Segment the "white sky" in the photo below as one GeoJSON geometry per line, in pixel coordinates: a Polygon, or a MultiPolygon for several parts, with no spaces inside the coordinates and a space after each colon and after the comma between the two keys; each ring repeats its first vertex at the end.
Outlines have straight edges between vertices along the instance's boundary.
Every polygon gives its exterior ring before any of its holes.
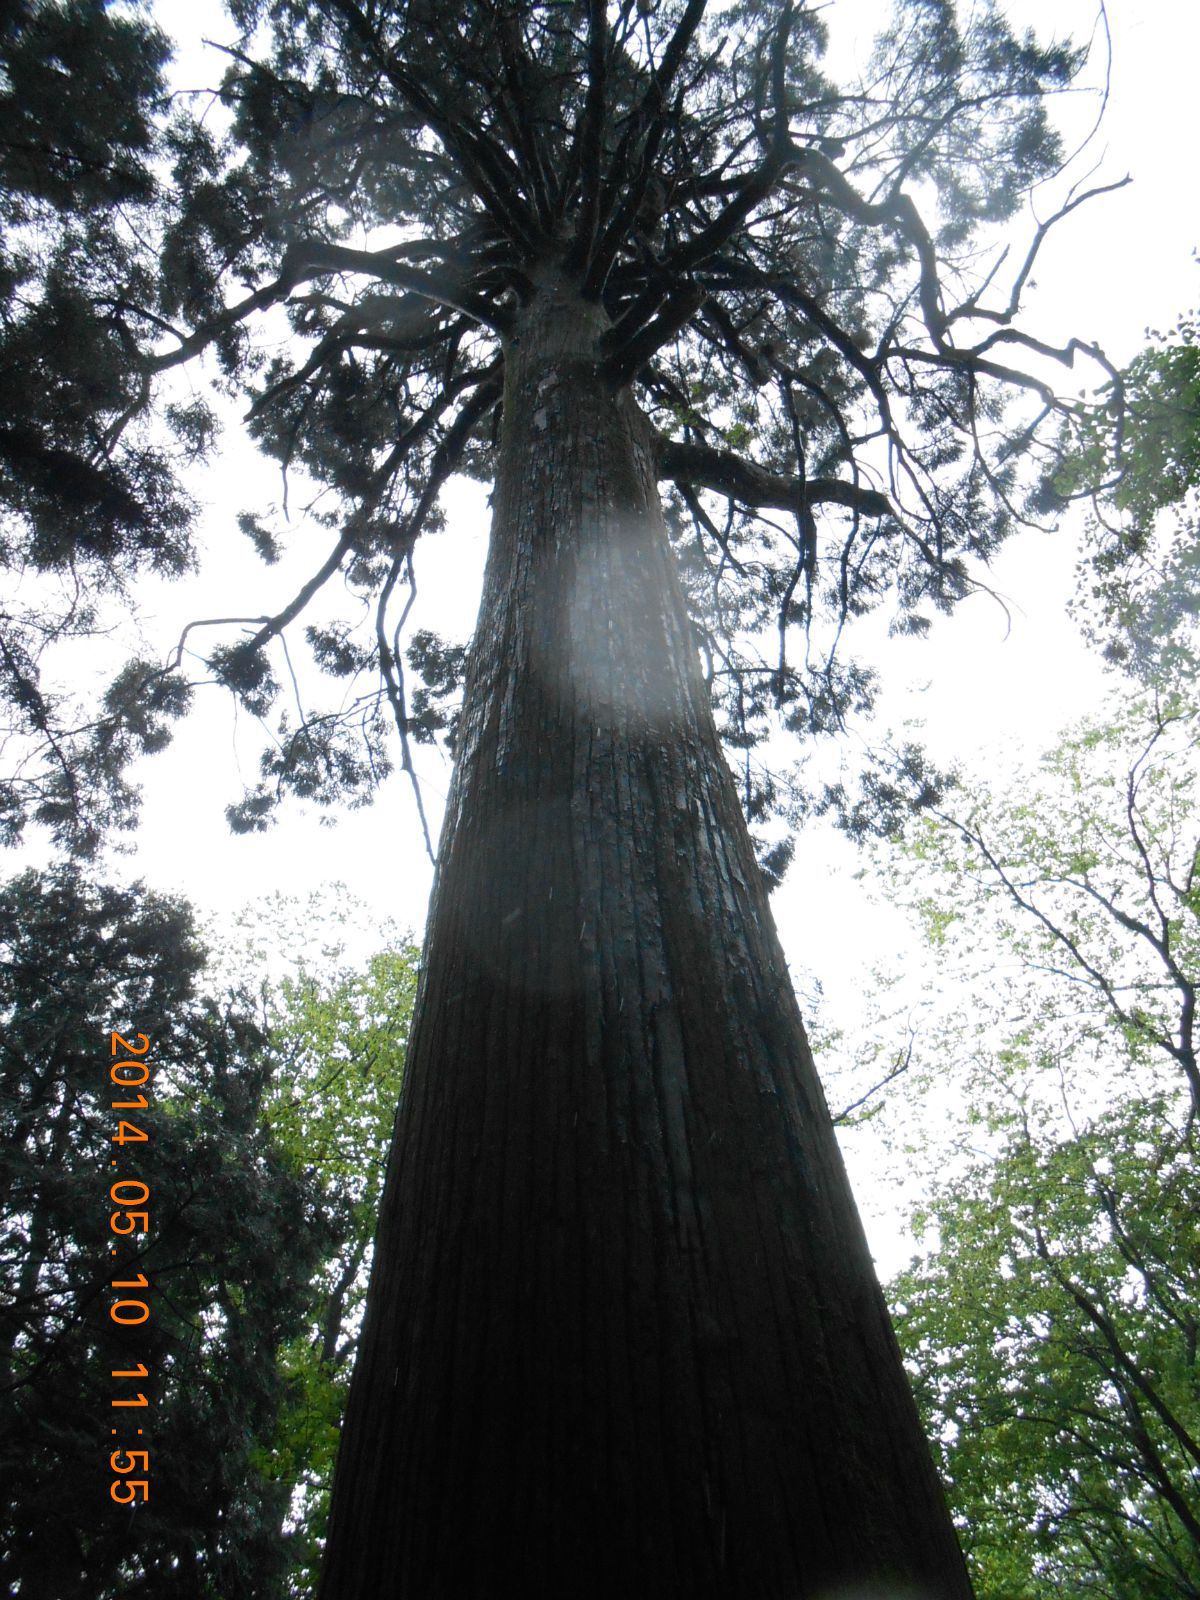
{"type": "MultiPolygon", "coordinates": [[[[1198,238],[1194,152],[1195,64],[1200,58],[1200,7],[1180,0],[1109,0],[1113,56],[1111,101],[1087,164],[1104,157],[1096,182],[1132,175],[1130,187],[1092,203],[1060,226],[1042,253],[1025,326],[1058,342],[1069,332],[1099,341],[1118,364],[1141,348],[1147,326],[1165,327],[1200,300],[1200,274],[1190,258],[1198,238]]],[[[142,764],[144,819],[133,856],[119,871],[186,894],[198,907],[225,919],[248,899],[278,889],[300,894],[338,879],[384,918],[421,930],[430,880],[407,782],[395,778],[374,806],[337,821],[291,812],[268,834],[231,838],[222,811],[239,792],[228,696],[209,690],[170,751],[142,764]]],[[[888,685],[880,724],[920,718],[933,753],[969,759],[983,773],[1004,771],[1006,750],[1040,747],[1099,698],[1104,677],[1064,616],[1073,585],[1074,543],[1064,534],[1017,534],[991,572],[1012,613],[1011,632],[1000,608],[984,595],[967,600],[924,641],[889,641],[879,660],[888,685]]],[[[861,861],[830,829],[805,829],[792,870],[773,902],[789,960],[800,984],[819,976],[834,1014],[853,1007],[865,962],[892,961],[909,937],[900,918],[868,903],[853,876],[861,861]]],[[[156,594],[148,608],[164,652],[191,617],[273,611],[290,593],[287,574],[263,572],[232,523],[237,510],[254,504],[255,453],[233,434],[220,461],[197,489],[208,505],[202,527],[213,561],[198,578],[156,594]]],[[[487,529],[485,494],[469,485],[451,500],[447,530],[418,555],[422,602],[413,622],[463,639],[470,629],[487,529]]],[[[1096,8],[1085,0],[1010,0],[1005,9],[1016,21],[1085,39],[1092,31],[1096,8]]],[[[828,9],[835,65],[866,49],[880,8],[875,0],[834,0],[828,9]]],[[[230,33],[209,5],[171,0],[154,8],[169,32],[189,37],[230,33]]],[[[439,755],[420,752],[426,805],[436,828],[449,772],[439,755]]],[[[1095,99],[1079,96],[1064,111],[1085,128],[1095,115],[1095,99]]],[[[302,577],[324,555],[326,535],[318,530],[299,569],[302,577]]],[[[194,81],[213,81],[220,68],[206,67],[194,81]]],[[[251,755],[244,777],[256,777],[251,755]]]]}

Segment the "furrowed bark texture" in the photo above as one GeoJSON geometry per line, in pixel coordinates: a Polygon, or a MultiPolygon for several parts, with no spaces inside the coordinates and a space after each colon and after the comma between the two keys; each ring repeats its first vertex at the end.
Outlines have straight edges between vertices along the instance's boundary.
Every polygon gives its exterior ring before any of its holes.
{"type": "Polygon", "coordinates": [[[371,1293],[335,1483],[323,1600],[798,1600],[808,1596],[969,1597],[970,1589],[866,1249],[728,768],[719,745],[660,512],[648,431],[628,392],[608,394],[595,373],[602,314],[549,283],[526,311],[510,349],[493,531],[416,1018],[382,1212],[371,1293]]]}

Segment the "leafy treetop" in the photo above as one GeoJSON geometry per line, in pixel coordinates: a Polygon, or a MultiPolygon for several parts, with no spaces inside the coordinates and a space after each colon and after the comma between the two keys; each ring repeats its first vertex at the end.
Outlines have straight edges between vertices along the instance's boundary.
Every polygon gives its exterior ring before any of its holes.
{"type": "Polygon", "coordinates": [[[1197,1364],[1196,1033],[1197,937],[1196,712],[1127,697],[1061,741],[1034,778],[1010,779],[1004,795],[964,788],[956,816],[925,817],[890,863],[889,892],[919,909],[936,950],[942,1015],[914,1026],[904,1104],[884,1102],[874,1121],[907,1174],[925,1167],[927,1186],[914,1217],[922,1251],[890,1288],[901,1338],[982,1600],[1106,1594],[1117,1600],[1200,1594],[1200,1526],[1195,1493],[1200,1457],[1200,1387],[1197,1364]]]}
{"type": "Polygon", "coordinates": [[[1121,374],[1124,428],[1116,462],[1110,462],[1110,441],[1101,417],[1077,417],[1070,433],[1071,445],[1052,481],[1063,493],[1085,493],[1090,503],[1089,542],[1081,568],[1081,621],[1112,663],[1132,673],[1144,686],[1194,698],[1200,652],[1197,641],[1198,585],[1197,491],[1200,487],[1200,345],[1196,315],[1192,312],[1141,352],[1121,374]]]}

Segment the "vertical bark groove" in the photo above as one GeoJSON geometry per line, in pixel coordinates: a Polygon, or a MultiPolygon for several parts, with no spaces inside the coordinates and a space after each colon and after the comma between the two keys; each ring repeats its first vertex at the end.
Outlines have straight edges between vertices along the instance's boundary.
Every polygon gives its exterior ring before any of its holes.
{"type": "Polygon", "coordinates": [[[405,1084],[381,1216],[373,1281],[336,1481],[323,1600],[627,1600],[798,1600],[852,1593],[958,1600],[971,1592],[902,1372],[709,706],[661,517],[647,430],[628,393],[609,394],[597,371],[602,315],[550,281],[523,314],[506,356],[505,418],[491,545],[405,1084]]]}

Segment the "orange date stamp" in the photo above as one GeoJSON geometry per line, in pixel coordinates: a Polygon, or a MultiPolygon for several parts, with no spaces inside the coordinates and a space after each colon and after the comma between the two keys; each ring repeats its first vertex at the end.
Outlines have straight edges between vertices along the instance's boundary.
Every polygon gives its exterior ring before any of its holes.
{"type": "MultiPolygon", "coordinates": [[[[144,1273],[131,1271],[139,1256],[138,1239],[150,1234],[150,1187],[141,1179],[122,1172],[126,1161],[135,1162],[138,1147],[149,1144],[149,1132],[120,1113],[145,1113],[150,1107],[148,1092],[153,1069],[146,1059],[151,1047],[149,1037],[139,1032],[135,1037],[141,1044],[131,1044],[115,1031],[110,1034],[110,1055],[125,1055],[110,1066],[111,1092],[129,1096],[109,1102],[117,1124],[110,1141],[118,1148],[110,1166],[109,1202],[114,1208],[110,1214],[110,1231],[119,1241],[111,1246],[109,1319],[115,1326],[129,1330],[131,1356],[136,1354],[136,1331],[150,1320],[149,1282],[144,1273]],[[129,1291],[139,1291],[142,1298],[132,1297],[129,1291]]],[[[135,1424],[148,1418],[148,1399],[142,1390],[129,1391],[129,1381],[146,1380],[150,1371],[141,1360],[110,1370],[112,1380],[121,1380],[121,1390],[109,1400],[123,1425],[110,1428],[120,1447],[110,1453],[110,1496],[118,1505],[131,1506],[150,1499],[150,1456],[148,1446],[135,1447],[145,1436],[145,1428],[135,1424]]]]}

